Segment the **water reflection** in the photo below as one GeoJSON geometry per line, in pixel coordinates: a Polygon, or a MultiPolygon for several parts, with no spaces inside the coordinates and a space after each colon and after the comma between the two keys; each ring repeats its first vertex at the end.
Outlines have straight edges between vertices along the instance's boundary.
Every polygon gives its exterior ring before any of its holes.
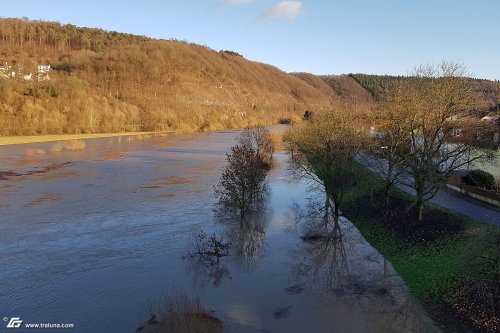
{"type": "Polygon", "coordinates": [[[304,256],[308,260],[304,260],[295,267],[295,274],[308,277],[304,280],[309,284],[314,284],[308,288],[319,289],[321,294],[326,296],[325,292],[334,292],[337,294],[342,293],[343,288],[349,283],[349,270],[346,252],[342,236],[336,237],[325,237],[318,240],[308,241],[304,249],[305,253],[304,256]]]}
{"type": "Polygon", "coordinates": [[[232,244],[232,251],[245,269],[249,270],[255,269],[259,261],[263,258],[265,251],[265,244],[266,228],[269,221],[269,216],[265,211],[260,214],[253,215],[247,219],[243,220],[239,225],[228,225],[226,231],[227,236],[232,244]]]}
{"type": "Polygon", "coordinates": [[[344,291],[345,286],[349,283],[349,268],[346,251],[343,238],[338,221],[334,221],[328,197],[325,195],[326,199],[323,203],[318,200],[309,199],[304,209],[296,204],[293,209],[301,227],[301,238],[304,242],[303,246],[300,246],[294,256],[304,259],[297,262],[292,271],[292,275],[305,282],[301,287],[314,292],[323,297],[328,298],[330,297],[329,293],[333,292],[340,296],[344,291]]]}
{"type": "MultiPolygon", "coordinates": [[[[225,244],[229,247],[228,255],[237,259],[240,264],[240,269],[248,272],[253,270],[257,267],[260,260],[264,257],[265,249],[265,245],[266,227],[269,221],[269,214],[263,212],[260,214],[255,214],[239,222],[233,223],[224,223],[224,229],[219,237],[214,234],[211,248],[216,238],[220,243],[225,244]]],[[[188,249],[190,261],[188,269],[192,271],[194,284],[198,288],[202,290],[209,286],[216,287],[220,287],[224,280],[232,278],[228,267],[226,254],[218,256],[212,254],[202,253],[198,250],[193,251],[193,245],[191,244],[188,249]]],[[[199,234],[192,238],[199,239],[199,234]]],[[[199,244],[194,246],[199,248],[199,244]]]]}
{"type": "Polygon", "coordinates": [[[408,292],[404,283],[394,271],[392,267],[381,255],[368,245],[357,229],[347,220],[341,216],[338,223],[342,230],[342,236],[336,236],[330,233],[323,237],[305,239],[303,243],[291,251],[291,255],[298,259],[291,269],[292,291],[299,290],[307,297],[313,299],[317,307],[316,311],[323,320],[334,320],[342,332],[432,332],[435,328],[420,317],[421,307],[412,297],[408,297],[408,292]]]}
{"type": "Polygon", "coordinates": [[[208,262],[205,260],[199,259],[195,261],[190,263],[191,265],[188,269],[192,272],[193,278],[193,283],[199,291],[201,291],[210,286],[216,288],[220,287],[224,280],[231,279],[231,275],[229,270],[227,266],[223,261],[213,262],[208,262]]]}

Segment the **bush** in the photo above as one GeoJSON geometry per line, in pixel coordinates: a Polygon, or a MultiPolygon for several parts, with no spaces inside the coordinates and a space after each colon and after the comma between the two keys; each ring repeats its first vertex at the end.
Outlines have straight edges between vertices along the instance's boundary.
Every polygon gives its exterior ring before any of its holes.
{"type": "Polygon", "coordinates": [[[303,119],[307,121],[308,121],[312,120],[313,116],[313,112],[311,111],[306,110],[303,116],[303,119]]]}
{"type": "Polygon", "coordinates": [[[300,124],[302,122],[302,118],[298,116],[294,115],[290,117],[290,120],[291,124],[300,124]]]}
{"type": "Polygon", "coordinates": [[[480,187],[491,190],[495,188],[495,179],[493,175],[485,171],[477,169],[475,169],[470,171],[467,175],[463,177],[463,181],[467,184],[473,186],[480,187]]]}
{"type": "Polygon", "coordinates": [[[243,56],[237,52],[228,50],[221,50],[220,53],[222,54],[226,54],[231,56],[242,57],[243,59],[243,56]]]}
{"type": "Polygon", "coordinates": [[[150,319],[146,321],[136,329],[136,332],[149,333],[161,333],[165,332],[172,333],[222,333],[224,329],[222,321],[214,316],[204,308],[199,299],[190,297],[183,294],[174,297],[168,298],[154,311],[157,313],[152,313],[150,319]]]}
{"type": "Polygon", "coordinates": [[[191,257],[197,257],[204,258],[210,261],[214,260],[218,263],[221,257],[227,256],[229,254],[229,250],[231,246],[231,243],[226,241],[221,237],[217,237],[215,234],[211,235],[207,235],[202,229],[194,239],[192,247],[189,252],[191,257]]]}

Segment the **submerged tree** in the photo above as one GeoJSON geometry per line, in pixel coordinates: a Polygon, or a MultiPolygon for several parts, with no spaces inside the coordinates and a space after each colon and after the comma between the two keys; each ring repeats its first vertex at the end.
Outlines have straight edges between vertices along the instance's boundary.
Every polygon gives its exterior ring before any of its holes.
{"type": "Polygon", "coordinates": [[[355,157],[366,145],[368,141],[368,133],[353,113],[351,107],[344,107],[329,113],[316,116],[313,120],[291,129],[285,137],[289,148],[294,154],[292,165],[300,176],[314,180],[322,187],[326,194],[324,214],[324,222],[326,227],[328,220],[332,208],[334,216],[334,231],[340,231],[338,220],[345,191],[355,183],[355,157]],[[333,208],[330,201],[333,200],[333,208]]]}
{"type": "Polygon", "coordinates": [[[270,133],[267,129],[262,126],[252,128],[248,128],[244,130],[237,140],[239,145],[245,148],[250,148],[254,150],[260,157],[263,163],[265,164],[262,166],[270,169],[272,165],[272,159],[274,151],[274,143],[270,133]]]}
{"type": "Polygon", "coordinates": [[[267,191],[266,177],[269,170],[272,156],[273,146],[272,141],[267,131],[262,128],[248,129],[238,139],[239,144],[231,148],[231,152],[225,155],[227,163],[219,182],[214,188],[214,194],[218,200],[217,211],[231,212],[237,214],[242,222],[247,214],[258,208],[264,197],[267,191]]]}

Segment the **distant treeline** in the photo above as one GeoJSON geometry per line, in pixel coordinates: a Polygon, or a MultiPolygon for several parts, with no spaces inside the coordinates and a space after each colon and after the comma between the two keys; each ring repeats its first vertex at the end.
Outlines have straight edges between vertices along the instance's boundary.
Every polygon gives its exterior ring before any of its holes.
{"type": "MultiPolygon", "coordinates": [[[[396,80],[410,80],[415,78],[406,76],[377,75],[353,73],[347,75],[352,78],[368,91],[369,91],[376,100],[379,100],[383,94],[387,86],[396,80]]],[[[500,104],[500,82],[474,78],[469,78],[474,83],[473,85],[478,92],[482,93],[485,101],[485,107],[491,110],[496,110],[500,104]]]]}
{"type": "Polygon", "coordinates": [[[81,28],[71,24],[61,24],[57,22],[33,21],[26,19],[5,18],[0,20],[0,31],[2,43],[16,45],[20,47],[27,46],[48,47],[52,47],[61,51],[72,50],[79,50],[84,49],[99,52],[104,52],[108,48],[118,44],[133,43],[149,40],[147,37],[92,28],[81,28]]]}

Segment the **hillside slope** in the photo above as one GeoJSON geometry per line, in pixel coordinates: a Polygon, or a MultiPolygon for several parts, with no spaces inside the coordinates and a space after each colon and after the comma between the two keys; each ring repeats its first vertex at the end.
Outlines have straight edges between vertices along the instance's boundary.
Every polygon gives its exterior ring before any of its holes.
{"type": "Polygon", "coordinates": [[[173,40],[153,40],[145,37],[47,22],[12,19],[0,19],[0,61],[7,69],[3,73],[15,72],[17,77],[0,77],[0,135],[15,135],[61,133],[82,133],[157,130],[201,130],[238,127],[275,122],[279,119],[302,114],[306,110],[331,108],[337,98],[333,92],[286,73],[272,66],[247,60],[233,52],[211,50],[207,47],[173,40]],[[52,70],[47,73],[37,73],[38,64],[49,64],[52,70]],[[23,80],[31,74],[32,80],[23,80]]]}
{"type": "MultiPolygon", "coordinates": [[[[496,81],[491,81],[482,79],[470,78],[470,81],[475,90],[478,94],[479,98],[477,107],[478,111],[485,113],[491,111],[498,111],[500,108],[500,82],[496,81]]],[[[371,94],[374,99],[376,100],[380,99],[384,92],[385,87],[395,80],[403,80],[408,79],[408,77],[400,76],[378,75],[362,74],[348,74],[348,77],[354,80],[362,87],[371,94]]]]}

